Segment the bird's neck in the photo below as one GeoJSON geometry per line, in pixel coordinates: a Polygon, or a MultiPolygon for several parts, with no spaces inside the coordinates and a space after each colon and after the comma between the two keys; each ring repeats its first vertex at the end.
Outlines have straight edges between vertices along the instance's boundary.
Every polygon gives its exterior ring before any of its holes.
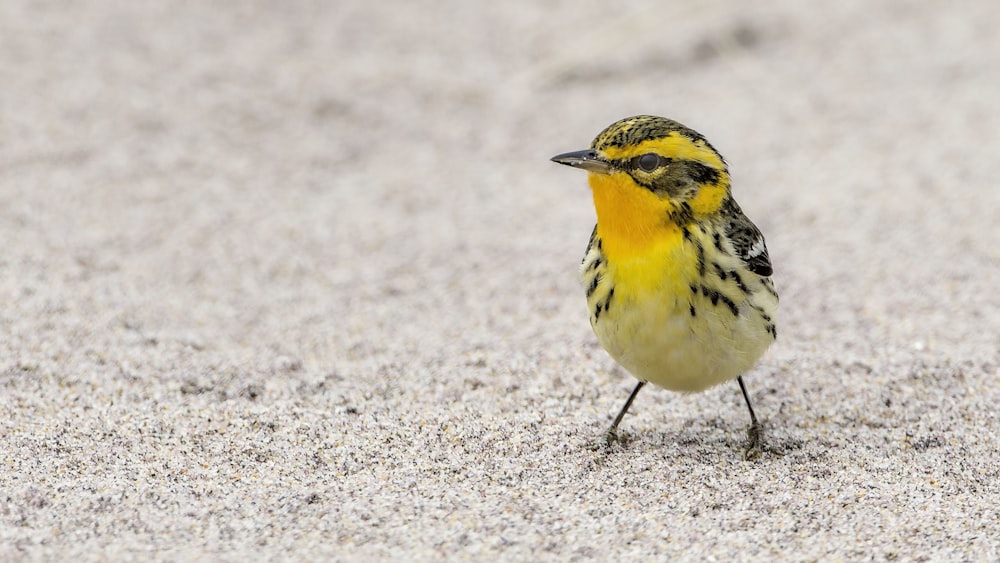
{"type": "Polygon", "coordinates": [[[593,174],[589,176],[597,218],[597,232],[602,241],[602,247],[609,260],[626,259],[652,251],[654,247],[674,239],[680,242],[681,230],[671,218],[672,205],[646,189],[640,188],[625,174],[593,174]]]}

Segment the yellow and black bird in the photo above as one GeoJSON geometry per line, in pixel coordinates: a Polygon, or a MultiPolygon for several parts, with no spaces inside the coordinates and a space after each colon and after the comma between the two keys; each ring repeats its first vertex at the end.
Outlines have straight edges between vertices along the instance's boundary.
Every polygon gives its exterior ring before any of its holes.
{"type": "Polygon", "coordinates": [[[761,455],[761,429],[741,374],[752,367],[776,338],[777,293],[771,280],[772,269],[764,238],[758,228],[746,217],[731,194],[727,163],[700,133],[670,119],[644,115],[619,120],[600,133],[588,149],[556,155],[552,161],[588,171],[597,219],[581,268],[593,330],[606,351],[639,381],[606,433],[606,444],[618,440],[617,427],[638,393],[647,382],[673,391],[696,392],[735,378],[739,384],[751,416],[745,458],[761,455]]]}

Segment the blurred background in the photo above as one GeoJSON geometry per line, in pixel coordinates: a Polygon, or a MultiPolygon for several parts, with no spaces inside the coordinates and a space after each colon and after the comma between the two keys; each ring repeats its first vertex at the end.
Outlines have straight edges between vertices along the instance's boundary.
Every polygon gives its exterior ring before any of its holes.
{"type": "MultiPolygon", "coordinates": [[[[8,451],[21,451],[3,483],[62,466],[46,462],[53,431],[79,427],[78,446],[86,450],[102,432],[151,424],[198,433],[205,425],[190,409],[208,409],[254,430],[246,409],[266,408],[307,418],[334,435],[365,431],[349,415],[374,412],[405,422],[461,419],[474,431],[546,409],[575,430],[601,427],[632,381],[605,356],[591,334],[576,270],[595,220],[585,177],[548,161],[553,154],[586,147],[605,125],[644,112],[673,118],[703,133],[731,164],[736,199],[767,237],[783,302],[778,342],[750,379],[765,412],[806,434],[838,417],[860,416],[888,398],[939,396],[945,379],[975,374],[957,400],[976,427],[990,427],[1000,345],[999,198],[995,176],[1000,144],[1000,10],[995,2],[757,2],[706,1],[384,2],[294,0],[285,2],[3,2],[0,11],[0,376],[8,451]],[[824,408],[824,399],[862,397],[856,405],[824,408]],[[913,392],[914,376],[932,380],[913,392]]],[[[647,408],[633,423],[680,428],[688,420],[711,420],[724,399],[727,432],[742,423],[738,396],[728,388],[692,399],[651,392],[648,402],[684,408],[647,408]]],[[[888,410],[882,416],[916,422],[924,415],[888,410]]],[[[121,437],[123,452],[145,447],[121,437]]]]}
{"type": "Polygon", "coordinates": [[[594,220],[585,180],[547,162],[554,153],[585,147],[602,127],[628,114],[651,113],[672,117],[704,133],[731,162],[737,198],[769,238],[793,334],[821,340],[830,328],[857,330],[862,321],[908,343],[959,347],[962,355],[997,341],[984,330],[952,340],[955,321],[996,325],[995,314],[997,196],[991,170],[997,150],[997,9],[990,3],[848,2],[822,8],[771,0],[748,10],[734,3],[573,2],[476,5],[458,2],[385,3],[292,1],[209,6],[198,3],[6,3],[2,14],[0,158],[7,301],[28,308],[17,286],[62,285],[70,305],[107,323],[124,318],[152,330],[223,339],[252,353],[276,329],[287,336],[287,354],[324,366],[352,348],[379,341],[419,352],[428,329],[458,337],[469,323],[491,322],[512,338],[548,310],[557,323],[581,324],[573,270],[594,220]],[[478,312],[444,321],[441,307],[471,308],[478,312]],[[315,312],[294,320],[283,314],[290,307],[315,312]],[[799,300],[811,301],[812,315],[798,317],[799,300]]]}

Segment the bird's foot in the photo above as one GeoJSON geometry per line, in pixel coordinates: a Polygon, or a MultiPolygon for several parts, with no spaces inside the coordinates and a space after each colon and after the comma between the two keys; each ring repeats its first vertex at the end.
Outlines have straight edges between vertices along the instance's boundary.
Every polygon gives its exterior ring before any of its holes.
{"type": "Polygon", "coordinates": [[[748,440],[746,446],[743,457],[744,460],[752,460],[761,457],[763,452],[763,428],[760,423],[755,422],[747,428],[747,436],[748,440]]]}
{"type": "Polygon", "coordinates": [[[590,449],[596,451],[600,450],[609,451],[616,443],[622,445],[624,444],[624,439],[619,436],[615,428],[610,428],[602,434],[600,438],[593,443],[590,449]]]}

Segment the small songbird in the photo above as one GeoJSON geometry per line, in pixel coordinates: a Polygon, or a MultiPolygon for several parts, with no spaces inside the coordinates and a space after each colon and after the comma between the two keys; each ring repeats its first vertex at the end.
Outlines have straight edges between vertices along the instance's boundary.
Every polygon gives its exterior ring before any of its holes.
{"type": "Polygon", "coordinates": [[[599,134],[588,149],[557,155],[551,160],[587,171],[597,217],[581,268],[592,328],[604,349],[639,381],[604,436],[608,445],[618,440],[617,427],[638,393],[647,382],[673,391],[696,392],[736,378],[752,418],[744,458],[758,457],[762,451],[761,429],[741,374],[752,367],[775,339],[778,296],[771,279],[772,269],[764,238],[758,228],[746,217],[731,194],[728,164],[700,133],[670,119],[643,115],[619,120],[599,134]]]}

